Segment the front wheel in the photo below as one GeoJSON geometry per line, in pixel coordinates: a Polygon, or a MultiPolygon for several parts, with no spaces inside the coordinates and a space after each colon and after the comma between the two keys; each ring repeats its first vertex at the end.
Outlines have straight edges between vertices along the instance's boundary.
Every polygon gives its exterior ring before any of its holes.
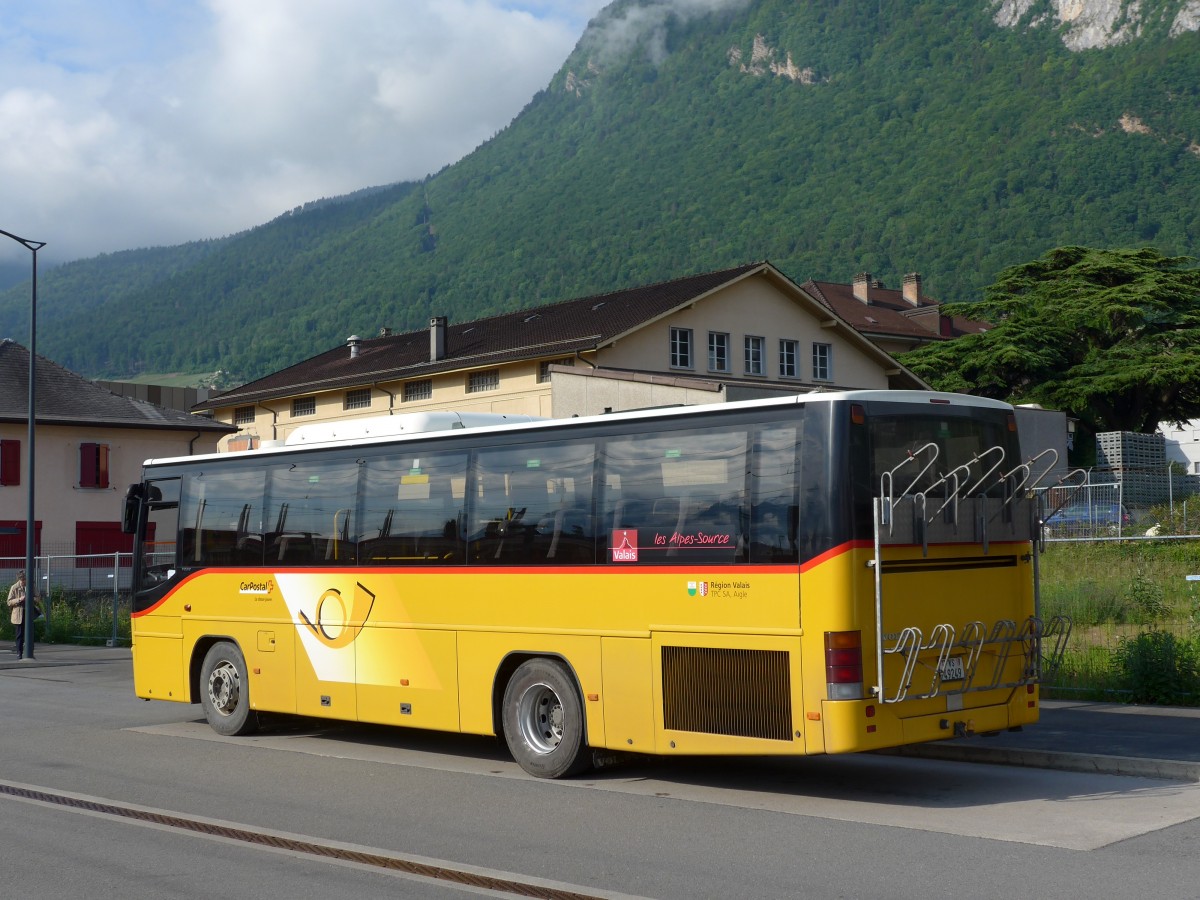
{"type": "Polygon", "coordinates": [[[250,708],[246,665],[244,656],[235,643],[223,641],[212,646],[207,653],[202,664],[200,689],[201,701],[208,723],[217,733],[227,736],[238,736],[252,733],[258,729],[257,715],[250,708]]]}
{"type": "Polygon", "coordinates": [[[502,713],[504,736],[512,756],[524,771],[537,777],[556,778],[579,773],[589,766],[590,756],[584,740],[583,709],[573,677],[563,664],[554,660],[538,658],[526,661],[514,673],[505,690],[502,713]]]}

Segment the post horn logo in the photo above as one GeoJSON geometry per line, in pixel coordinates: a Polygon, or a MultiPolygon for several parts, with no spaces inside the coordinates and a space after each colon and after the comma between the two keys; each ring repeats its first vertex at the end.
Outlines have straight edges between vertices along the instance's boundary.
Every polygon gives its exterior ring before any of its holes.
{"type": "Polygon", "coordinates": [[[325,591],[317,601],[313,620],[302,611],[298,614],[316,638],[328,647],[335,649],[347,646],[355,640],[372,611],[375,595],[359,582],[355,588],[349,609],[340,591],[332,588],[325,591]],[[339,612],[326,612],[327,602],[336,604],[339,612]]]}

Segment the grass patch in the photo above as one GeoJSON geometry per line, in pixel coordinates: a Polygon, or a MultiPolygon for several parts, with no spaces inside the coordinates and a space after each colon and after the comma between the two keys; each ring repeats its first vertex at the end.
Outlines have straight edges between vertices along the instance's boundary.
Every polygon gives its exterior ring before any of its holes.
{"type": "MultiPolygon", "coordinates": [[[[48,599],[43,597],[44,620],[35,623],[35,643],[74,644],[105,643],[115,637],[117,646],[131,645],[130,601],[127,595],[118,599],[115,632],[113,625],[113,596],[110,591],[68,592],[53,589],[48,599]]],[[[0,640],[14,641],[14,628],[5,615],[0,631],[0,640]]]]}
{"type": "Polygon", "coordinates": [[[1158,542],[1051,543],[1041,558],[1043,618],[1062,615],[1072,618],[1073,632],[1061,667],[1044,689],[1044,696],[1077,699],[1121,699],[1133,702],[1200,706],[1200,582],[1187,581],[1186,575],[1200,574],[1200,551],[1195,543],[1182,541],[1158,542]]]}

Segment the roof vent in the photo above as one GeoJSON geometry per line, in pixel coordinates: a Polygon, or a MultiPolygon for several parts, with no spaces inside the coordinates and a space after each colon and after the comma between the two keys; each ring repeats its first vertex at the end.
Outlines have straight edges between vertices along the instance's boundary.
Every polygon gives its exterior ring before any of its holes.
{"type": "Polygon", "coordinates": [[[350,350],[350,358],[354,359],[358,357],[360,353],[361,338],[356,335],[352,335],[347,339],[346,343],[350,350]]]}

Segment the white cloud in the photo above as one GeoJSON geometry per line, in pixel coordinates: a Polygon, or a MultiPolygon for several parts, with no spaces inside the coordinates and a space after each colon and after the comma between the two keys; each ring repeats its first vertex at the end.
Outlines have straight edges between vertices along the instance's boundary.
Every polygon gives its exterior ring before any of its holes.
{"type": "MultiPolygon", "coordinates": [[[[456,160],[503,127],[550,80],[604,0],[105,0],[44,0],[28,7],[0,0],[0,185],[0,228],[48,243],[41,259],[57,261],[108,251],[219,236],[259,224],[301,203],[369,186],[425,176],[456,160]]],[[[0,259],[26,252],[6,241],[0,259]]]]}
{"type": "Polygon", "coordinates": [[[676,18],[684,21],[726,9],[745,7],[751,0],[644,0],[639,4],[626,8],[589,31],[586,40],[587,46],[602,62],[615,57],[621,57],[640,44],[644,46],[653,64],[658,65],[666,56],[666,26],[669,19],[676,18]]]}

